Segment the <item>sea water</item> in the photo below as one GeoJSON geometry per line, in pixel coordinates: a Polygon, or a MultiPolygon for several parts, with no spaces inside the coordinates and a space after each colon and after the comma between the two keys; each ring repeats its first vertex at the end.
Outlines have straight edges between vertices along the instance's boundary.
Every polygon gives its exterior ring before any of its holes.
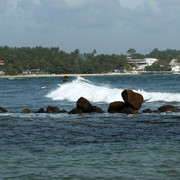
{"type": "Polygon", "coordinates": [[[121,114],[111,114],[107,112],[109,103],[115,101],[122,101],[121,92],[125,89],[130,89],[142,94],[145,100],[139,112],[147,108],[154,110],[163,105],[169,104],[180,107],[180,74],[168,75],[126,75],[75,77],[71,77],[69,82],[63,83],[61,77],[27,78],[0,78],[0,105],[8,110],[8,113],[0,113],[0,179],[108,179],[180,179],[180,113],[159,113],[131,115],[121,114]],[[22,114],[21,112],[25,107],[29,108],[34,112],[41,108],[46,109],[47,105],[57,106],[60,110],[65,109],[68,111],[76,107],[76,102],[81,96],[86,98],[94,105],[98,106],[104,110],[104,114],[88,114],[74,115],[66,113],[64,114],[39,114],[35,113],[29,114],[22,114]]]}

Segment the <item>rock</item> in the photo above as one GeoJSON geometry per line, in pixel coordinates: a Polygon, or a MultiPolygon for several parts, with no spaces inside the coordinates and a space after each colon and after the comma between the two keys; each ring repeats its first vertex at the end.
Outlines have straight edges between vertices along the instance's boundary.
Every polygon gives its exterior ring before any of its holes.
{"type": "Polygon", "coordinates": [[[139,114],[138,110],[132,109],[134,108],[127,107],[125,108],[121,111],[121,113],[130,114],[139,114]]]}
{"type": "Polygon", "coordinates": [[[74,114],[89,113],[103,113],[103,110],[100,108],[96,106],[93,106],[86,98],[82,97],[81,97],[77,100],[76,104],[76,108],[75,108],[68,113],[70,114],[74,114]]]}
{"type": "Polygon", "coordinates": [[[28,108],[24,108],[22,111],[22,113],[27,114],[32,113],[32,111],[28,108]]]}
{"type": "Polygon", "coordinates": [[[150,113],[154,112],[150,109],[146,109],[141,112],[143,113],[150,113]]]}
{"type": "Polygon", "coordinates": [[[108,112],[111,113],[118,113],[133,114],[139,114],[139,112],[131,107],[129,104],[119,101],[115,101],[115,102],[110,103],[108,108],[108,112]]]}
{"type": "Polygon", "coordinates": [[[42,108],[41,108],[37,111],[35,112],[37,113],[45,113],[45,110],[42,108]]]}
{"type": "Polygon", "coordinates": [[[82,110],[84,114],[85,113],[89,113],[92,112],[93,107],[89,101],[83,97],[80,97],[76,103],[77,108],[82,110]]]}
{"type": "Polygon", "coordinates": [[[144,99],[142,95],[133,91],[129,89],[125,89],[122,93],[122,97],[126,104],[128,104],[128,106],[133,108],[134,110],[138,110],[140,109],[142,104],[144,101],[144,99]]]}
{"type": "Polygon", "coordinates": [[[8,112],[5,108],[1,107],[0,108],[0,113],[3,113],[8,112]]]}
{"type": "Polygon", "coordinates": [[[59,108],[54,106],[47,106],[46,111],[44,112],[49,113],[60,113],[61,112],[59,108]]]}
{"type": "Polygon", "coordinates": [[[61,113],[66,113],[68,112],[64,109],[59,112],[61,113]]]}
{"type": "Polygon", "coordinates": [[[71,110],[68,114],[82,114],[83,113],[82,109],[75,108],[71,110]]]}
{"type": "Polygon", "coordinates": [[[91,112],[94,113],[104,113],[104,111],[100,108],[96,106],[92,106],[92,108],[91,112]]]}
{"type": "Polygon", "coordinates": [[[63,79],[63,83],[65,83],[69,81],[69,76],[64,76],[63,79]]]}
{"type": "Polygon", "coordinates": [[[110,103],[108,108],[108,112],[111,113],[120,113],[126,106],[127,105],[123,102],[119,101],[115,101],[115,102],[110,103]]]}
{"type": "Polygon", "coordinates": [[[171,105],[165,105],[158,108],[158,110],[162,112],[177,112],[180,110],[176,107],[171,105]]]}

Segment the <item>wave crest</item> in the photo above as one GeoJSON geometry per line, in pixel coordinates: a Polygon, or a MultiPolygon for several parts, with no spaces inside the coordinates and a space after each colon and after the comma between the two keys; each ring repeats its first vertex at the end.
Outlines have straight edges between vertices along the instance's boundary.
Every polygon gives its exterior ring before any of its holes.
{"type": "MultiPolygon", "coordinates": [[[[58,84],[59,87],[57,89],[53,90],[46,95],[47,98],[51,98],[53,100],[65,100],[73,102],[75,102],[81,97],[83,97],[87,99],[92,102],[104,102],[109,103],[115,101],[123,101],[121,96],[121,92],[125,89],[114,88],[108,87],[104,85],[96,85],[94,84],[90,81],[84,78],[80,77],[79,77],[71,82],[63,84],[58,84]]],[[[138,93],[142,94],[146,102],[162,101],[169,102],[180,102],[180,93],[176,93],[156,92],[147,92],[143,90],[133,90],[138,93]]]]}

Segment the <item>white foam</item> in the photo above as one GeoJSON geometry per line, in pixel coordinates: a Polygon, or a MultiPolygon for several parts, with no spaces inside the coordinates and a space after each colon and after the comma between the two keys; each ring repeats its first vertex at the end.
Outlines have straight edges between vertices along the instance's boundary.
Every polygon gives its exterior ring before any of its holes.
{"type": "MultiPolygon", "coordinates": [[[[78,77],[78,78],[71,82],[63,84],[59,84],[57,89],[54,90],[50,92],[45,96],[54,100],[67,100],[72,102],[76,102],[80,97],[83,97],[87,99],[92,102],[104,102],[109,103],[115,101],[122,101],[121,92],[125,89],[120,89],[108,87],[104,85],[96,85],[82,77],[78,77]]],[[[143,95],[144,99],[148,102],[159,101],[174,102],[172,101],[180,102],[180,93],[174,93],[154,92],[147,92],[143,90],[133,90],[143,95]]]]}

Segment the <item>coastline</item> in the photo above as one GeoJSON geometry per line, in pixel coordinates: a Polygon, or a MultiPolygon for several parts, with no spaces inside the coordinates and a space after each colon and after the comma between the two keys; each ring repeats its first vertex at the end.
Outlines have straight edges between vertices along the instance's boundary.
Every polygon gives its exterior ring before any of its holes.
{"type": "MultiPolygon", "coordinates": [[[[133,71],[129,72],[118,72],[102,73],[86,74],[27,74],[11,75],[4,75],[0,76],[0,78],[26,78],[43,77],[62,77],[67,76],[71,77],[75,76],[73,77],[84,76],[105,76],[122,75],[134,75],[151,74],[175,74],[175,72],[169,71],[146,71],[142,72],[133,71]]],[[[178,72],[177,74],[179,74],[178,72]]]]}
{"type": "Polygon", "coordinates": [[[75,76],[73,77],[84,76],[102,76],[117,75],[134,75],[139,73],[128,72],[130,73],[109,73],[93,74],[32,74],[22,75],[24,74],[16,75],[6,75],[0,76],[0,78],[27,78],[42,77],[62,77],[67,76],[71,77],[75,76]]]}

